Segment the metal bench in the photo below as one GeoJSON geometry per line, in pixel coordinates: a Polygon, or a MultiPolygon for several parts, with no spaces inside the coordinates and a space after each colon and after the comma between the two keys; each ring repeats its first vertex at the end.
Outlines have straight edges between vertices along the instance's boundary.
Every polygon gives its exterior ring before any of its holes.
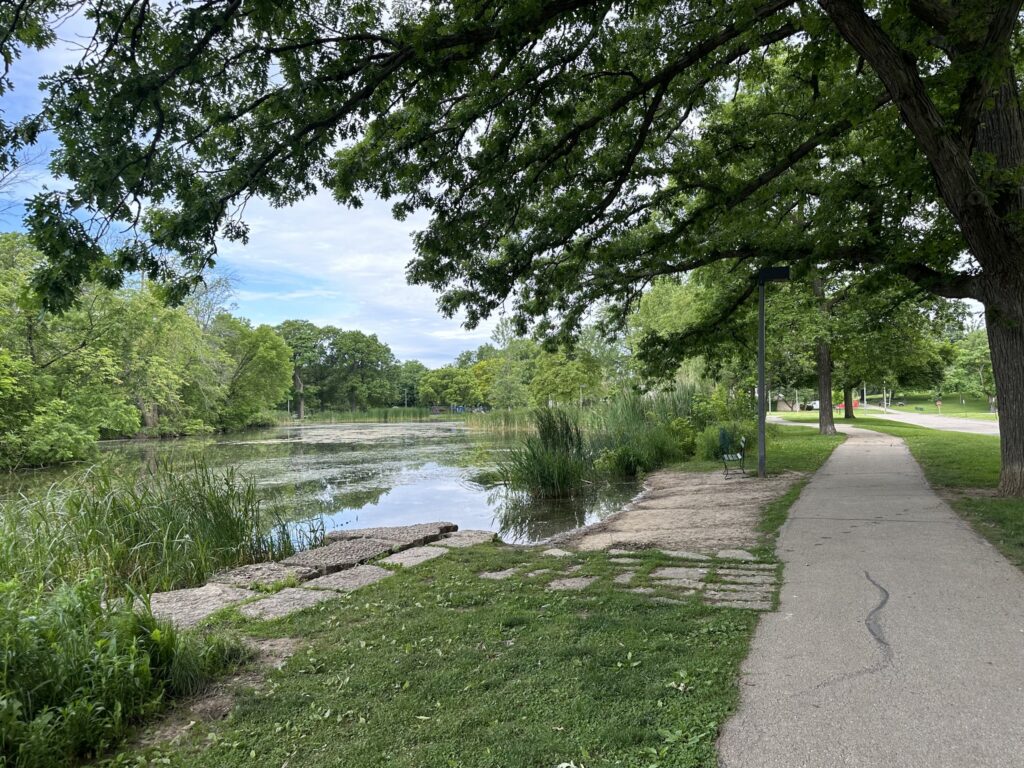
{"type": "Polygon", "coordinates": [[[720,446],[724,469],[724,476],[728,477],[730,473],[730,463],[738,465],[739,470],[745,477],[745,456],[746,436],[741,436],[738,442],[738,450],[733,450],[731,437],[725,429],[720,429],[720,446]]]}

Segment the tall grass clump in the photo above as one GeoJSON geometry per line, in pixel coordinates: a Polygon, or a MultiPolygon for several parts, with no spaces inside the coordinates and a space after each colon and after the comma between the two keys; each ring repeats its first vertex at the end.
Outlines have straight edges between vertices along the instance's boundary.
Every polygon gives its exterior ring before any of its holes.
{"type": "Polygon", "coordinates": [[[536,434],[526,438],[521,446],[510,450],[507,458],[499,466],[499,471],[509,488],[524,491],[534,498],[566,498],[578,495],[592,478],[592,460],[576,413],[555,408],[544,407],[536,410],[533,417],[536,434]]]}
{"type": "Polygon", "coordinates": [[[236,640],[193,632],[181,633],[150,615],[145,597],[149,592],[203,584],[216,570],[246,563],[278,558],[294,550],[282,523],[267,519],[253,481],[229,472],[220,476],[199,463],[180,471],[162,463],[139,474],[102,465],[67,478],[37,499],[21,497],[0,501],[0,766],[23,768],[65,765],[103,753],[123,737],[127,729],[159,708],[167,698],[194,693],[216,674],[245,657],[244,647],[236,640]]]}
{"type": "Polygon", "coordinates": [[[0,765],[16,768],[49,768],[68,765],[99,755],[116,745],[133,725],[160,709],[167,698],[194,694],[212,678],[245,659],[248,653],[240,641],[224,636],[204,637],[178,631],[125,601],[107,602],[101,574],[95,573],[76,583],[63,583],[52,588],[39,584],[28,584],[16,578],[0,582],[0,635],[3,653],[0,657],[0,765]]]}
{"type": "Polygon", "coordinates": [[[535,427],[535,420],[533,414],[526,409],[497,409],[484,413],[471,413],[466,415],[465,420],[466,426],[475,431],[504,436],[511,436],[524,435],[532,431],[535,427]]]}
{"type": "Polygon", "coordinates": [[[241,478],[230,470],[221,476],[199,462],[180,472],[170,464],[161,463],[138,474],[101,465],[66,478],[37,499],[19,498],[0,502],[0,578],[18,577],[29,583],[53,584],[73,581],[95,571],[104,576],[108,593],[116,596],[131,591],[157,591],[200,585],[217,570],[242,564],[278,559],[294,552],[283,523],[265,512],[252,478],[241,478]]]}
{"type": "Polygon", "coordinates": [[[672,462],[691,458],[695,449],[696,431],[691,419],[691,414],[695,392],[691,387],[679,386],[666,392],[643,394],[625,393],[588,413],[588,429],[597,458],[595,463],[600,473],[616,477],[634,477],[672,462]]]}

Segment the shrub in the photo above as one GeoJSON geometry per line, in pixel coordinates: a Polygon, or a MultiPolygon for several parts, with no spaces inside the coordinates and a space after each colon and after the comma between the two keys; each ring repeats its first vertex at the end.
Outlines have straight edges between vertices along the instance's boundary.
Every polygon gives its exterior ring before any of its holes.
{"type": "Polygon", "coordinates": [[[77,584],[63,584],[52,590],[13,579],[0,584],[0,634],[4,639],[4,656],[0,671],[0,764],[21,768],[45,768],[95,756],[117,743],[129,727],[160,707],[165,697],[193,694],[226,668],[243,661],[248,653],[239,641],[221,636],[207,638],[181,633],[125,600],[105,602],[102,576],[96,572],[77,584]]]}
{"type": "Polygon", "coordinates": [[[706,427],[700,434],[697,446],[697,457],[704,460],[717,460],[722,458],[720,431],[725,430],[732,451],[738,450],[740,437],[746,437],[746,449],[748,454],[753,452],[757,445],[757,427],[756,422],[734,422],[723,424],[716,424],[706,427]]]}

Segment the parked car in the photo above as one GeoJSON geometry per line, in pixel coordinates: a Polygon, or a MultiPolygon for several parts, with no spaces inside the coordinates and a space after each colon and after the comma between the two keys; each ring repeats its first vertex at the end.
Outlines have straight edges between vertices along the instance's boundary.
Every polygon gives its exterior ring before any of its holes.
{"type": "Polygon", "coordinates": [[[808,410],[820,410],[820,400],[812,400],[808,405],[808,410]]]}

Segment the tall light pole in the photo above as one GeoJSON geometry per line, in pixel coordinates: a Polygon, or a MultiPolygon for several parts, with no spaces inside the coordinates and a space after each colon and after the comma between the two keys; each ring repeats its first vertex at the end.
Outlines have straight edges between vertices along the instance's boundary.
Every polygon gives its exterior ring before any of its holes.
{"type": "Polygon", "coordinates": [[[758,315],[758,353],[757,357],[758,379],[758,478],[766,478],[766,421],[767,399],[765,368],[766,325],[765,318],[765,302],[766,286],[768,282],[790,280],[790,267],[773,267],[760,270],[757,276],[759,304],[758,315]]]}

